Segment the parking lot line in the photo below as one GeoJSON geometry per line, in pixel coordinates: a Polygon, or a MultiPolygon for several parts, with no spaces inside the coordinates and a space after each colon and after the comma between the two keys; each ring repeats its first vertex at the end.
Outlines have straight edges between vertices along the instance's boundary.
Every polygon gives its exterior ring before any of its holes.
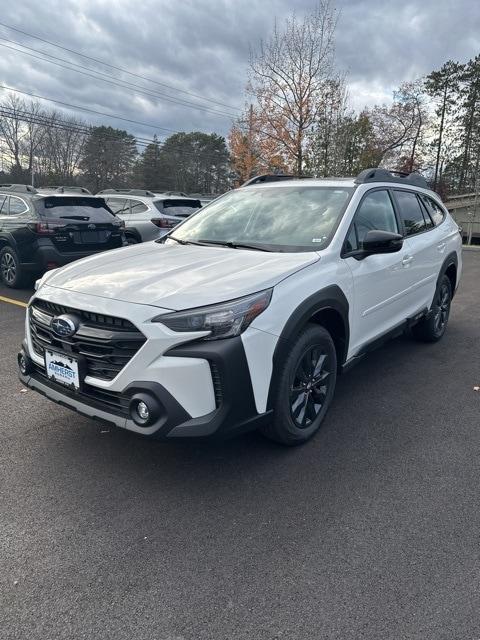
{"type": "Polygon", "coordinates": [[[0,295],[0,301],[3,302],[19,306],[25,308],[28,306],[25,302],[19,300],[13,299],[6,297],[0,295]]]}

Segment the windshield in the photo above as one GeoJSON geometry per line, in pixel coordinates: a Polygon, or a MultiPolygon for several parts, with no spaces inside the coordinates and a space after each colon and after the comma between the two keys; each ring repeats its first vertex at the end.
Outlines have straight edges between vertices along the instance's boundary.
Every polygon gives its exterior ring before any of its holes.
{"type": "Polygon", "coordinates": [[[36,209],[40,215],[58,219],[67,218],[76,219],[98,223],[109,223],[114,222],[115,217],[108,207],[103,198],[69,196],[53,196],[40,199],[36,201],[36,209]]]}
{"type": "Polygon", "coordinates": [[[324,248],[330,240],[353,192],[353,188],[345,187],[311,187],[306,186],[284,187],[273,186],[258,188],[241,188],[233,191],[216,201],[175,229],[173,236],[181,241],[244,244],[258,245],[274,251],[314,251],[324,248]]]}

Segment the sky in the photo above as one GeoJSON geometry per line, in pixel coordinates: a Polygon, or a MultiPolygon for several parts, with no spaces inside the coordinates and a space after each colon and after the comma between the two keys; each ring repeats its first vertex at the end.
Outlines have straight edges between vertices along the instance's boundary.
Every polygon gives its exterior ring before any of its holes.
{"type": "MultiPolygon", "coordinates": [[[[57,106],[94,124],[109,124],[150,140],[155,133],[162,140],[172,132],[197,130],[225,135],[245,103],[245,87],[250,49],[269,36],[276,19],[279,24],[294,10],[301,17],[316,4],[308,0],[44,0],[0,0],[0,84],[40,96],[137,121],[128,122],[39,100],[46,107],[57,106]],[[30,37],[35,36],[130,72],[133,76],[30,37]],[[47,54],[56,57],[57,66],[42,60],[47,54]],[[90,77],[99,72],[104,74],[101,79],[90,77]],[[119,87],[119,82],[137,86],[119,87]],[[31,48],[20,53],[21,45],[31,48]],[[30,35],[7,28],[12,26],[30,35]]],[[[392,92],[403,81],[415,79],[439,67],[448,59],[464,61],[480,53],[480,3],[476,0],[423,0],[411,1],[343,0],[335,5],[340,14],[336,34],[336,66],[346,73],[351,103],[356,110],[391,100],[392,92]]],[[[0,99],[6,94],[2,88],[0,99]]]]}

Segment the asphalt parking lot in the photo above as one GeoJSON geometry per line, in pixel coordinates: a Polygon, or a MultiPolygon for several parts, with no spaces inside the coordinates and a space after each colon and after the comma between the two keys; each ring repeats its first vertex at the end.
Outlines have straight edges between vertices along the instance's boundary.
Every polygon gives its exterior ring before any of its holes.
{"type": "MultiPolygon", "coordinates": [[[[224,443],[152,442],[76,415],[23,388],[16,378],[15,357],[23,335],[24,308],[0,301],[0,417],[0,635],[6,639],[122,639],[149,640],[250,639],[478,639],[480,635],[480,393],[472,388],[480,383],[480,251],[464,252],[464,277],[453,306],[448,332],[438,345],[421,345],[403,337],[387,344],[339,379],[335,402],[320,433],[311,443],[296,449],[280,448],[254,434],[224,443]]],[[[29,293],[2,289],[0,295],[26,300],[29,293]]]]}

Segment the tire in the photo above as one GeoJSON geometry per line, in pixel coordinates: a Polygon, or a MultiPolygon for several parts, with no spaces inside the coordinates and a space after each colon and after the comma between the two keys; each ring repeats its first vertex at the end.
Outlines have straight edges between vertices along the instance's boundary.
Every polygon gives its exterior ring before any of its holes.
{"type": "Polygon", "coordinates": [[[452,290],[450,280],[445,274],[438,283],[431,309],[427,316],[418,323],[412,327],[412,334],[415,339],[425,342],[436,342],[442,338],[445,332],[449,317],[452,295],[452,290]]]}
{"type": "Polygon", "coordinates": [[[279,368],[274,394],[272,422],[263,427],[261,431],[266,437],[282,444],[292,446],[302,444],[308,440],[318,431],[332,400],[336,384],[337,366],[336,350],[330,334],[321,326],[310,324],[302,332],[279,368]]]}
{"type": "Polygon", "coordinates": [[[21,265],[15,250],[9,246],[1,248],[0,255],[0,279],[7,287],[14,288],[20,288],[26,285],[28,279],[21,265]]]}
{"type": "Polygon", "coordinates": [[[126,240],[128,245],[134,245],[139,243],[139,240],[134,236],[130,235],[126,235],[126,240]]]}

